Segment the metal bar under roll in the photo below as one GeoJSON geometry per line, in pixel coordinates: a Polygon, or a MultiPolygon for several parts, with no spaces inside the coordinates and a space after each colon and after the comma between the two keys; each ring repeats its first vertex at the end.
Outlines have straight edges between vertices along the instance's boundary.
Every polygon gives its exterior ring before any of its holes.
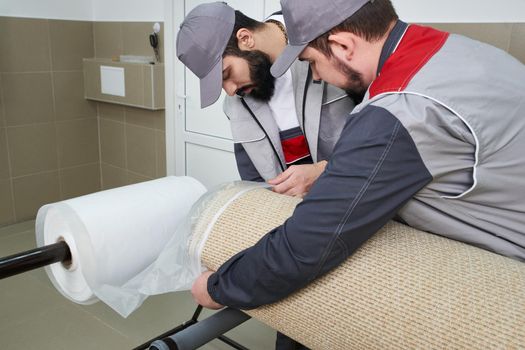
{"type": "Polygon", "coordinates": [[[214,314],[206,319],[195,324],[169,337],[153,342],[149,349],[152,350],[190,350],[195,349],[211,341],[249,319],[251,317],[237,309],[227,308],[214,314]]]}
{"type": "Polygon", "coordinates": [[[71,260],[71,253],[68,245],[64,241],[50,245],[44,246],[6,257],[0,259],[0,279],[2,279],[48,265],[57,262],[66,262],[71,260]]]}
{"type": "Polygon", "coordinates": [[[167,337],[183,330],[189,327],[198,322],[198,318],[203,308],[201,305],[198,305],[191,319],[172,329],[154,338],[149,340],[142,344],[132,349],[133,350],[145,350],[149,349],[150,344],[155,341],[167,337]]]}
{"type": "Polygon", "coordinates": [[[249,349],[240,344],[233,340],[223,335],[222,335],[217,338],[217,339],[223,342],[233,348],[239,350],[249,350],[249,349]]]}

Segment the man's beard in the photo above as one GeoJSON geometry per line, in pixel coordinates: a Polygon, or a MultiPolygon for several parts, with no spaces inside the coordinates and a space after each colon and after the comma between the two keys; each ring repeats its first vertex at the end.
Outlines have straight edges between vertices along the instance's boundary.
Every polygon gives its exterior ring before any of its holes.
{"type": "Polygon", "coordinates": [[[363,79],[362,74],[347,66],[343,61],[336,57],[334,57],[334,61],[336,65],[336,69],[343,73],[347,78],[346,84],[342,88],[351,99],[357,104],[361,103],[364,98],[365,94],[367,90],[367,87],[363,79]]]}
{"type": "Polygon", "coordinates": [[[249,66],[251,81],[254,87],[249,95],[258,100],[265,102],[269,101],[273,97],[275,86],[275,78],[271,75],[270,70],[272,63],[269,56],[261,51],[257,50],[252,51],[241,51],[238,57],[244,58],[247,62],[249,66]]]}

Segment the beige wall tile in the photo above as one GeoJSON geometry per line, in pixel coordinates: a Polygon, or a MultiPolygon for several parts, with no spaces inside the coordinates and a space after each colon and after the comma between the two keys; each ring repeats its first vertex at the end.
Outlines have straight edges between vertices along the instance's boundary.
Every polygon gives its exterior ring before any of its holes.
{"type": "Polygon", "coordinates": [[[94,30],[95,58],[111,58],[115,56],[119,57],[123,53],[122,30],[122,23],[116,22],[93,22],[94,30]]]}
{"type": "Polygon", "coordinates": [[[13,209],[14,209],[12,201],[12,193],[11,182],[8,180],[0,180],[0,227],[6,225],[10,224],[14,222],[14,213],[13,209]]]}
{"type": "Polygon", "coordinates": [[[125,124],[104,119],[100,119],[100,135],[101,161],[108,164],[125,169],[126,160],[125,155],[125,124]]]}
{"type": "Polygon", "coordinates": [[[82,70],[82,58],[93,58],[94,56],[93,23],[84,21],[50,20],[49,22],[51,45],[52,67],[54,71],[65,70],[82,70]]]}
{"type": "Polygon", "coordinates": [[[134,173],[128,171],[127,174],[127,183],[130,184],[134,184],[147,181],[153,180],[153,178],[148,177],[144,176],[134,173]]]}
{"type": "Polygon", "coordinates": [[[160,113],[162,117],[158,119],[158,122],[156,126],[156,129],[161,131],[165,131],[166,129],[166,125],[165,110],[162,110],[158,112],[160,113]]]}
{"type": "Polygon", "coordinates": [[[2,89],[2,74],[0,74],[0,127],[4,127],[5,125],[5,120],[4,107],[2,89]]]}
{"type": "Polygon", "coordinates": [[[156,174],[156,163],[155,152],[156,148],[155,139],[155,130],[135,126],[127,124],[126,129],[127,164],[128,166],[128,170],[141,175],[153,178],[156,174]]]}
{"type": "Polygon", "coordinates": [[[130,124],[136,125],[159,130],[164,130],[165,126],[165,114],[163,110],[159,111],[153,111],[144,109],[129,107],[125,107],[126,117],[126,122],[130,124]]]}
{"type": "Polygon", "coordinates": [[[54,170],[58,168],[57,155],[57,150],[55,126],[53,123],[48,123],[17,127],[7,128],[7,132],[12,171],[12,176],[14,177],[37,173],[38,172],[54,170]]]}
{"type": "Polygon", "coordinates": [[[127,176],[127,172],[125,169],[116,167],[102,162],[101,167],[102,175],[101,173],[102,185],[102,189],[106,190],[107,189],[124,186],[128,184],[127,176]]]}
{"type": "MultiPolygon", "coordinates": [[[[122,29],[124,54],[131,55],[154,56],[154,52],[149,42],[149,36],[153,31],[153,26],[155,22],[135,22],[131,23],[123,23],[122,29]]],[[[159,22],[161,25],[161,31],[157,34],[159,39],[159,48],[160,62],[164,62],[164,22],[159,22]]]]}
{"type": "Polygon", "coordinates": [[[144,95],[144,101],[143,105],[147,107],[148,108],[154,108],[154,98],[155,96],[153,90],[153,79],[152,81],[153,67],[156,65],[144,65],[143,68],[144,83],[143,87],[144,95]]]}
{"type": "Polygon", "coordinates": [[[121,105],[118,105],[110,103],[98,102],[98,113],[99,117],[116,121],[123,122],[125,121],[125,107],[121,105]]]}
{"type": "Polygon", "coordinates": [[[55,96],[56,116],[57,120],[75,119],[82,118],[91,117],[95,118],[97,116],[96,103],[85,99],[84,96],[84,89],[83,72],[80,71],[76,72],[53,72],[53,79],[55,91],[55,96]]]}
{"type": "Polygon", "coordinates": [[[159,65],[158,68],[153,70],[154,74],[154,100],[154,104],[156,108],[165,106],[165,71],[164,67],[159,65]]]}
{"type": "Polygon", "coordinates": [[[84,84],[84,96],[88,96],[92,98],[98,99],[102,98],[101,90],[100,73],[100,67],[95,61],[85,60],[83,61],[84,69],[83,74],[84,84]]]}
{"type": "Polygon", "coordinates": [[[525,23],[515,23],[513,27],[510,44],[509,53],[518,59],[525,64],[525,23]]]}
{"type": "Polygon", "coordinates": [[[143,89],[144,93],[144,101],[143,105],[151,109],[157,109],[165,107],[165,93],[164,64],[157,64],[155,65],[144,65],[143,67],[144,85],[143,89]]]}
{"type": "Polygon", "coordinates": [[[59,162],[61,168],[76,166],[91,163],[99,162],[99,150],[98,127],[98,121],[95,119],[84,119],[64,122],[57,122],[57,138],[59,162]]]}
{"type": "Polygon", "coordinates": [[[62,192],[62,199],[72,198],[99,191],[101,190],[100,171],[100,163],[91,164],[77,167],[64,169],[60,170],[60,176],[62,192]]]}
{"type": "Polygon", "coordinates": [[[143,70],[141,65],[130,65],[125,67],[125,85],[126,97],[114,97],[115,101],[121,102],[125,104],[142,105],[144,104],[144,77],[143,70]]]}
{"type": "Polygon", "coordinates": [[[0,17],[0,49],[2,53],[0,55],[0,72],[19,72],[42,71],[50,70],[50,54],[49,31],[48,19],[35,19],[4,17],[0,17]]]}
{"type": "Polygon", "coordinates": [[[149,36],[153,31],[153,26],[154,22],[128,22],[122,24],[123,50],[123,54],[127,55],[154,56],[154,53],[149,41],[149,36]]]}
{"type": "Polygon", "coordinates": [[[509,47],[510,36],[512,28],[512,24],[508,23],[444,23],[440,24],[430,24],[432,27],[458,34],[493,45],[507,51],[509,47]]]}
{"type": "Polygon", "coordinates": [[[166,164],[166,150],[165,131],[156,131],[156,177],[163,177],[167,175],[166,164]]]}
{"type": "Polygon", "coordinates": [[[31,73],[17,74],[8,73],[2,75],[2,95],[5,111],[6,125],[10,126],[21,125],[39,122],[45,122],[54,120],[54,114],[51,73],[31,73]]]}
{"type": "Polygon", "coordinates": [[[58,171],[55,172],[43,173],[13,179],[13,186],[15,202],[15,208],[16,216],[18,221],[33,219],[36,215],[37,211],[42,205],[60,200],[60,195],[58,171]]]}
{"type": "Polygon", "coordinates": [[[0,128],[0,180],[10,178],[9,165],[8,155],[7,142],[6,129],[1,127],[0,128]]]}

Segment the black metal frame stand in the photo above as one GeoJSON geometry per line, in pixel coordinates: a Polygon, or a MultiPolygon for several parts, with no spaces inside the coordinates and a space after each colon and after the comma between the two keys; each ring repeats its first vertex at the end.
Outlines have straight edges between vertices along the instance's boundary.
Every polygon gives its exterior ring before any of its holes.
{"type": "Polygon", "coordinates": [[[199,322],[195,322],[190,326],[179,329],[173,334],[164,337],[160,336],[149,345],[149,350],[191,350],[196,349],[205,344],[215,339],[219,339],[233,348],[239,350],[248,350],[247,348],[225,336],[223,334],[251,318],[250,316],[238,310],[230,308],[226,308],[199,322]]]}
{"type": "Polygon", "coordinates": [[[249,319],[250,317],[240,311],[228,308],[221,311],[200,322],[198,320],[203,308],[201,305],[198,305],[191,319],[172,329],[132,349],[135,350],[144,350],[148,349],[153,350],[173,349],[182,350],[196,348],[214,339],[218,339],[237,350],[250,350],[230,338],[223,335],[226,332],[249,319]],[[212,323],[217,324],[217,321],[221,323],[224,328],[217,331],[214,327],[210,327],[212,323]],[[200,333],[204,330],[207,336],[202,336],[203,334],[194,334],[196,328],[200,329],[200,333]],[[176,338],[174,346],[172,338],[176,338]],[[180,343],[186,343],[186,346],[180,343]],[[201,344],[196,346],[195,343],[201,344]]]}

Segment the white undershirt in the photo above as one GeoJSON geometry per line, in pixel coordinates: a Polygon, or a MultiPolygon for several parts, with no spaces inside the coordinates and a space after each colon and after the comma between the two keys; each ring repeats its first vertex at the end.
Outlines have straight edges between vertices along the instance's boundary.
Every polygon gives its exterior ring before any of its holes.
{"type": "MultiPolygon", "coordinates": [[[[274,118],[280,131],[283,131],[294,128],[299,126],[295,103],[294,92],[292,80],[292,75],[290,69],[288,69],[283,76],[275,79],[275,88],[273,96],[268,103],[274,118]]],[[[274,19],[284,24],[283,16],[277,15],[267,19],[274,19]]]]}
{"type": "Polygon", "coordinates": [[[284,75],[275,80],[275,88],[274,95],[268,103],[280,131],[291,129],[299,126],[296,110],[291,73],[289,69],[284,75]]]}

